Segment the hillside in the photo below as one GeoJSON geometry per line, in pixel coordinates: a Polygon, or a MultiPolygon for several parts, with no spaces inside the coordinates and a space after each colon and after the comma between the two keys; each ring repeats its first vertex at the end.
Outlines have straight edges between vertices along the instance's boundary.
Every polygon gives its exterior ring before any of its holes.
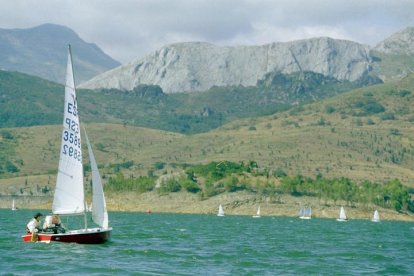
{"type": "Polygon", "coordinates": [[[73,55],[76,80],[80,83],[108,70],[120,65],[120,63],[114,60],[103,52],[97,45],[83,41],[76,33],[67,27],[51,24],[45,24],[33,28],[23,29],[0,29],[0,70],[16,71],[37,76],[59,83],[64,83],[67,57],[66,53],[67,45],[71,44],[74,50],[73,55]]]}
{"type": "MultiPolygon", "coordinates": [[[[157,86],[141,85],[129,92],[114,90],[93,91],[89,90],[78,90],[77,94],[84,122],[95,122],[118,123],[166,130],[183,133],[196,133],[208,131],[236,119],[271,114],[289,108],[293,105],[314,101],[342,93],[356,87],[377,82],[378,79],[366,77],[360,82],[341,81],[311,72],[284,74],[273,72],[265,76],[256,86],[246,87],[215,87],[207,91],[198,93],[184,93],[166,94],[157,86]]],[[[0,71],[0,127],[15,127],[56,124],[61,122],[64,86],[35,77],[15,72],[0,71]]]]}
{"type": "Polygon", "coordinates": [[[409,27],[392,35],[388,38],[381,42],[372,49],[370,54],[373,59],[373,74],[377,75],[384,81],[400,79],[414,72],[414,27],[409,27]]]}
{"type": "MultiPolygon", "coordinates": [[[[265,117],[253,118],[235,121],[205,133],[187,135],[116,124],[91,124],[87,126],[90,138],[94,143],[98,163],[108,169],[103,172],[109,174],[113,173],[113,164],[122,164],[132,160],[134,165],[126,170],[136,175],[146,175],[149,170],[153,170],[155,162],[163,162],[167,164],[204,163],[214,160],[244,161],[255,160],[261,167],[273,170],[282,170],[289,175],[301,174],[305,176],[346,177],[358,181],[366,180],[382,182],[396,178],[409,186],[414,187],[414,158],[412,125],[414,121],[414,111],[411,104],[414,100],[414,76],[411,75],[399,81],[362,88],[315,103],[296,107],[290,110],[265,117]]],[[[52,178],[56,169],[60,130],[60,125],[2,130],[1,145],[5,145],[9,153],[2,156],[3,162],[12,162],[19,172],[4,170],[3,177],[52,173],[52,178]]],[[[8,167],[3,163],[2,168],[8,167]]]]}

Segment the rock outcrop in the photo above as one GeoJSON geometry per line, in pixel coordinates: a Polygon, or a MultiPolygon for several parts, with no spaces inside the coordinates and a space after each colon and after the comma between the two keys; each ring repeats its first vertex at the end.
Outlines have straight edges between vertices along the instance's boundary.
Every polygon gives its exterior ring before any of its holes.
{"type": "Polygon", "coordinates": [[[220,47],[207,43],[197,42],[173,44],[162,48],[154,53],[143,58],[101,74],[82,84],[82,88],[96,89],[101,88],[114,88],[124,90],[131,90],[141,84],[159,85],[167,93],[204,91],[214,86],[225,86],[238,85],[249,86],[256,85],[257,81],[263,79],[266,74],[272,72],[290,73],[302,71],[310,71],[341,80],[355,81],[367,74],[371,67],[371,60],[369,54],[369,47],[355,42],[323,37],[282,43],[275,43],[259,46],[220,47]]]}
{"type": "Polygon", "coordinates": [[[395,33],[383,41],[372,49],[381,53],[389,54],[393,54],[414,55],[414,27],[408,27],[403,30],[399,32],[395,33]]]}

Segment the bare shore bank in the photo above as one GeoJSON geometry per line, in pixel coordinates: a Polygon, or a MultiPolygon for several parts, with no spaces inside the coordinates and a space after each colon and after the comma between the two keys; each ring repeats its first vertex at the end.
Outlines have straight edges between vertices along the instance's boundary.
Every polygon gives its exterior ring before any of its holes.
{"type": "MultiPolygon", "coordinates": [[[[390,209],[379,208],[376,206],[348,205],[343,202],[331,203],[320,202],[317,198],[304,196],[300,197],[295,197],[287,195],[283,195],[270,197],[246,192],[225,193],[203,200],[196,194],[184,192],[173,193],[162,195],[156,192],[150,192],[139,194],[130,192],[107,195],[107,206],[109,211],[146,212],[150,210],[153,213],[171,213],[206,214],[216,214],[221,203],[224,208],[226,215],[245,215],[250,216],[254,214],[260,204],[262,216],[282,216],[297,217],[300,208],[305,206],[312,207],[313,217],[324,218],[337,218],[340,206],[344,206],[349,219],[371,219],[375,209],[378,209],[382,220],[397,220],[414,222],[414,214],[399,213],[390,209]]],[[[14,197],[17,208],[50,210],[53,198],[49,196],[0,196],[0,208],[11,208],[11,202],[14,197]]]]}

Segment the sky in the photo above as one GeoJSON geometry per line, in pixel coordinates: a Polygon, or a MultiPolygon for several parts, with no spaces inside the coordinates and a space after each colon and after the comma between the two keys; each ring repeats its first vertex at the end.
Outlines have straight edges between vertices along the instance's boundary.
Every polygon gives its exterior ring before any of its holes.
{"type": "Polygon", "coordinates": [[[86,42],[97,44],[104,52],[124,64],[143,57],[166,45],[179,42],[202,41],[224,46],[249,45],[260,45],[276,42],[283,42],[314,37],[328,36],[334,38],[351,40],[373,46],[393,33],[414,25],[414,0],[256,0],[86,0],[0,0],[0,28],[6,29],[21,28],[29,28],[48,23],[63,25],[72,29],[86,42]]]}

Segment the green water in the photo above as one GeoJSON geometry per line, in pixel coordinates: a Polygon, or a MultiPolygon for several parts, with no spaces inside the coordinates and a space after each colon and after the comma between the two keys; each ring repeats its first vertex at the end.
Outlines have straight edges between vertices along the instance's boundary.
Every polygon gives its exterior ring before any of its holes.
{"type": "Polygon", "coordinates": [[[264,217],[256,219],[246,216],[232,216],[220,217],[208,215],[154,214],[149,215],[140,213],[110,213],[110,222],[114,229],[111,242],[103,245],[87,245],[56,243],[47,244],[39,243],[23,243],[20,237],[34,211],[26,210],[11,211],[2,209],[0,213],[0,274],[21,275],[73,275],[77,274],[118,275],[166,274],[195,275],[345,275],[375,274],[386,275],[414,275],[414,223],[387,221],[376,223],[360,220],[353,220],[343,223],[330,219],[319,219],[305,220],[283,217],[264,217]]]}

